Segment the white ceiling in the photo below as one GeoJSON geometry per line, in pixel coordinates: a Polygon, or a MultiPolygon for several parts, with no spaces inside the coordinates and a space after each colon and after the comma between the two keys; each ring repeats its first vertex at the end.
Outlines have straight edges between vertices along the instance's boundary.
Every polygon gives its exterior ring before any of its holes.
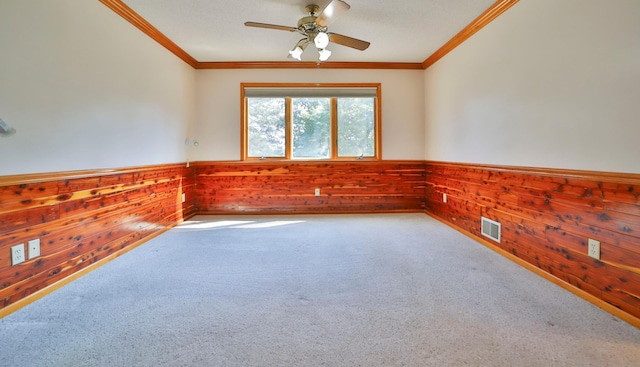
{"type": "MultiPolygon", "coordinates": [[[[288,53],[303,36],[297,33],[278,30],[245,27],[243,22],[250,21],[296,27],[298,19],[306,15],[304,9],[306,5],[316,3],[322,10],[331,0],[122,0],[126,4],[199,62],[292,61],[287,58],[288,53]]],[[[330,25],[329,31],[371,42],[371,46],[364,52],[335,44],[328,47],[333,53],[329,61],[354,62],[422,62],[493,4],[496,0],[345,0],[352,8],[330,25]]],[[[317,53],[314,47],[309,47],[303,55],[303,61],[317,61],[317,53]]]]}

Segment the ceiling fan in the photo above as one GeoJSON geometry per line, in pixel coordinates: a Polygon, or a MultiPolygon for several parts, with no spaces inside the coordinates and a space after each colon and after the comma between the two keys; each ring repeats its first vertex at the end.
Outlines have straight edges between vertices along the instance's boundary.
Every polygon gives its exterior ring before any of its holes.
{"type": "Polygon", "coordinates": [[[301,39],[291,51],[289,51],[289,56],[297,60],[301,60],[301,55],[309,44],[314,43],[319,52],[319,61],[325,61],[331,56],[331,51],[326,48],[330,42],[349,47],[363,51],[369,47],[370,43],[365,41],[335,33],[327,32],[329,26],[337,17],[350,9],[350,5],[341,0],[333,0],[323,9],[322,13],[318,13],[319,6],[314,4],[307,5],[305,9],[309,14],[299,20],[297,27],[293,27],[253,22],[244,22],[245,26],[281,30],[293,32],[298,32],[306,37],[301,39]]]}

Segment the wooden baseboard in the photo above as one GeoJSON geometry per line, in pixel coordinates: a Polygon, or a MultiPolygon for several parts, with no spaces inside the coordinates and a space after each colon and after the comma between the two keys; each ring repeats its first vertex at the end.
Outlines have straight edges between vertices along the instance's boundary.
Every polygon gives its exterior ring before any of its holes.
{"type": "MultiPolygon", "coordinates": [[[[451,228],[476,241],[523,267],[600,308],[634,326],[640,329],[640,318],[635,317],[596,297],[544,271],[485,240],[431,213],[424,211],[425,214],[445,224],[451,228]]],[[[26,306],[100,267],[162,234],[176,226],[172,225],[136,242],[117,252],[69,276],[0,310],[0,319],[26,306]]],[[[295,212],[291,213],[281,212],[243,212],[239,213],[219,212],[197,212],[186,217],[183,221],[187,221],[197,215],[252,215],[314,214],[369,214],[382,213],[384,212],[312,212],[305,213],[295,212]]],[[[416,213],[415,209],[405,211],[388,211],[383,213],[416,213]]]]}
{"type": "Polygon", "coordinates": [[[553,283],[557,285],[613,315],[640,329],[640,319],[588,293],[554,276],[531,264],[500,248],[496,246],[492,243],[465,230],[449,222],[442,218],[425,210],[425,214],[443,223],[464,235],[478,242],[501,255],[553,283]]]}

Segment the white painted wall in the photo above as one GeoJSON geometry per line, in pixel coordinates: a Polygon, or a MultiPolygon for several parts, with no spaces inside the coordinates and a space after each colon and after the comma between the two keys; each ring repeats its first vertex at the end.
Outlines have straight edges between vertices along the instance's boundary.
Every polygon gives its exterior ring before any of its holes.
{"type": "Polygon", "coordinates": [[[194,111],[195,70],[96,0],[0,0],[0,117],[17,129],[15,136],[0,139],[0,175],[85,169],[112,168],[186,161],[188,152],[184,143],[194,111]]]}
{"type": "Polygon", "coordinates": [[[193,130],[194,136],[200,143],[193,151],[192,158],[197,161],[220,160],[240,160],[240,83],[245,82],[295,83],[382,83],[382,149],[383,159],[416,159],[420,160],[424,158],[424,102],[423,71],[419,70],[350,70],[328,69],[268,69],[234,69],[232,70],[198,70],[196,78],[196,118],[193,130]]]}
{"type": "Polygon", "coordinates": [[[537,0],[519,2],[425,72],[426,159],[432,160],[640,173],[640,1],[634,0],[537,0]]]}
{"type": "Polygon", "coordinates": [[[0,116],[19,131],[15,136],[0,139],[0,175],[85,169],[110,168],[201,160],[237,160],[240,156],[240,82],[382,82],[383,159],[420,159],[640,173],[640,44],[640,2],[633,0],[613,0],[604,6],[597,0],[523,0],[427,70],[258,70],[194,70],[98,1],[68,0],[0,0],[0,116]],[[186,137],[199,140],[199,147],[184,147],[186,137]]]}

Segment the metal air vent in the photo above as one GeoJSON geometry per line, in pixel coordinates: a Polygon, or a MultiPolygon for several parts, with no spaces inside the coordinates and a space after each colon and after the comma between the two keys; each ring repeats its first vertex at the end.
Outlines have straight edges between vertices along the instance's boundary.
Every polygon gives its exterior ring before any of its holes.
{"type": "Polygon", "coordinates": [[[484,217],[482,217],[481,222],[481,233],[485,236],[490,238],[499,243],[500,243],[501,231],[501,224],[497,222],[484,217]]]}

